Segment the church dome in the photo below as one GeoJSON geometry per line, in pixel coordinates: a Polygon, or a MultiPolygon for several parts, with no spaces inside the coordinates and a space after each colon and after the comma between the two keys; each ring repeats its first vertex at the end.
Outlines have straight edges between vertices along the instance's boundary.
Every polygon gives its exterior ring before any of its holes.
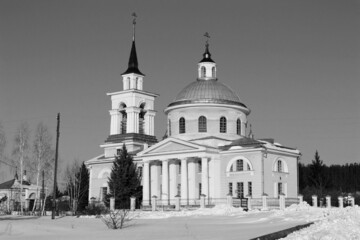
{"type": "Polygon", "coordinates": [[[191,83],[184,88],[176,97],[172,103],[170,103],[168,107],[185,104],[198,103],[212,103],[223,104],[236,105],[247,108],[246,105],[242,103],[236,93],[233,92],[230,88],[214,79],[208,80],[197,79],[196,81],[191,83]]]}

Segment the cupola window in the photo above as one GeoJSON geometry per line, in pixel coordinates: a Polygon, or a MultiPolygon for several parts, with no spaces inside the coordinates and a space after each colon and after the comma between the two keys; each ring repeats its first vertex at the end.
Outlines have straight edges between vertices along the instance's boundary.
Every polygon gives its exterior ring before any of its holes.
{"type": "Polygon", "coordinates": [[[212,77],[215,78],[216,78],[215,69],[215,67],[212,67],[212,77]]]}
{"type": "Polygon", "coordinates": [[[201,132],[207,132],[207,121],[206,117],[202,116],[200,116],[198,120],[198,131],[201,132]]]}
{"type": "Polygon", "coordinates": [[[237,135],[241,135],[241,123],[240,119],[237,119],[236,125],[236,129],[237,135]]]}
{"type": "Polygon", "coordinates": [[[185,118],[183,117],[182,116],[179,120],[179,132],[180,134],[185,133],[185,128],[186,130],[185,126],[186,128],[185,122],[185,118]]]}
{"type": "Polygon", "coordinates": [[[227,129],[227,121],[225,117],[221,117],[220,120],[220,133],[226,133],[227,129]]]}
{"type": "Polygon", "coordinates": [[[201,68],[201,78],[205,78],[206,76],[206,69],[203,65],[201,68]]]}

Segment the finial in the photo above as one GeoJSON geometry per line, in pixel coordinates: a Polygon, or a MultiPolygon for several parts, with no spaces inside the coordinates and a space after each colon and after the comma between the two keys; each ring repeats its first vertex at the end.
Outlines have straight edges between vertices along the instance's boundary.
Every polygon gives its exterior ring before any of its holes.
{"type": "Polygon", "coordinates": [[[135,30],[136,20],[137,16],[135,12],[132,14],[133,20],[133,41],[135,41],[135,30]]]}
{"type": "Polygon", "coordinates": [[[208,48],[210,36],[208,32],[205,32],[204,37],[208,38],[206,40],[206,45],[208,48]]]}

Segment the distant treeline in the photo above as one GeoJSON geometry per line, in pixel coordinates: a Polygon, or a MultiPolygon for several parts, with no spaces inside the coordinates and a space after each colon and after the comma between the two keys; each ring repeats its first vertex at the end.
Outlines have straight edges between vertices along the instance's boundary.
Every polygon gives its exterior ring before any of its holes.
{"type": "Polygon", "coordinates": [[[356,163],[341,165],[332,165],[330,166],[322,165],[319,174],[322,182],[319,185],[319,177],[314,182],[314,177],[315,173],[312,172],[314,169],[313,163],[306,165],[299,163],[299,186],[300,192],[308,187],[313,187],[317,188],[321,186],[325,190],[333,190],[348,193],[353,193],[360,190],[360,164],[356,163]]]}

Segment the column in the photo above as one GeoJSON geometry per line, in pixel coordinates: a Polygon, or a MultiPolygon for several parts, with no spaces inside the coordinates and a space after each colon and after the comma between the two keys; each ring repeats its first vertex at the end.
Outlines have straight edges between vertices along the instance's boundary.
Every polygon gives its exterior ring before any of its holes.
{"type": "Polygon", "coordinates": [[[176,195],[178,194],[177,189],[177,170],[176,166],[177,166],[176,160],[171,160],[169,164],[169,198],[171,202],[170,204],[175,204],[175,202],[174,200],[176,195]]]}
{"type": "Polygon", "coordinates": [[[152,161],[152,163],[150,167],[151,183],[151,197],[156,196],[157,196],[158,199],[160,199],[160,191],[159,187],[160,183],[159,181],[160,173],[160,166],[158,161],[152,161]]]}
{"type": "Polygon", "coordinates": [[[185,158],[186,159],[181,159],[181,194],[182,204],[184,205],[188,205],[188,184],[187,179],[188,181],[187,166],[187,159],[185,158]]]}
{"type": "Polygon", "coordinates": [[[149,162],[144,162],[143,171],[143,205],[149,205],[150,203],[150,169],[149,162]]]}
{"type": "Polygon", "coordinates": [[[111,118],[110,131],[110,135],[119,134],[120,132],[120,126],[121,118],[120,120],[121,115],[119,111],[120,110],[114,109],[109,111],[111,118]]]}
{"type": "Polygon", "coordinates": [[[192,159],[188,163],[188,192],[189,202],[191,205],[195,205],[197,203],[195,202],[196,196],[196,161],[192,159]]]}
{"type": "Polygon", "coordinates": [[[169,183],[168,160],[163,160],[165,161],[162,161],[162,196],[163,203],[164,205],[168,205],[169,203],[169,183]]]}
{"type": "Polygon", "coordinates": [[[154,134],[154,119],[156,112],[153,110],[145,110],[147,111],[145,115],[145,134],[153,136],[154,134]]]}
{"type": "Polygon", "coordinates": [[[127,118],[127,133],[138,133],[139,119],[140,108],[134,107],[128,107],[126,108],[127,118]]]}
{"type": "Polygon", "coordinates": [[[201,193],[207,196],[206,197],[208,200],[209,198],[209,186],[208,165],[208,158],[205,157],[201,159],[202,163],[202,169],[201,176],[202,188],[201,193]]]}

